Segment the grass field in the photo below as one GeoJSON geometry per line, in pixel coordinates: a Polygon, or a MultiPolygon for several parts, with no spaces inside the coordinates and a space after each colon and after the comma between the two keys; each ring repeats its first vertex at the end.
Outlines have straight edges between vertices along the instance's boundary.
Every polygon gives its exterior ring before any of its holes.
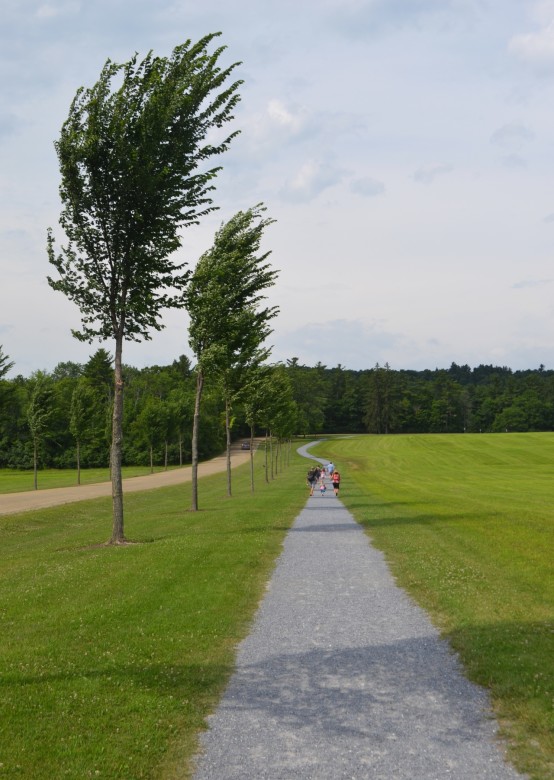
{"type": "Polygon", "coordinates": [[[471,679],[489,688],[503,734],[509,739],[511,758],[518,767],[536,779],[554,778],[554,585],[553,570],[554,534],[554,434],[547,434],[365,436],[327,441],[310,450],[333,459],[342,473],[341,499],[368,531],[376,546],[384,551],[398,582],[425,608],[459,654],[471,679]]]}
{"type": "MultiPolygon", "coordinates": [[[[0,493],[24,492],[34,489],[34,479],[33,470],[0,469],[0,493]]],[[[73,486],[77,484],[77,469],[45,469],[38,472],[38,490],[44,489],[73,486]]],[[[82,469],[81,474],[81,481],[83,485],[109,481],[110,475],[108,468],[98,468],[94,469],[82,469]]],[[[143,476],[151,473],[149,466],[127,466],[122,469],[124,478],[143,476]]],[[[163,471],[163,467],[154,467],[154,474],[163,471]]]]}
{"type": "Polygon", "coordinates": [[[262,455],[257,460],[257,490],[251,496],[248,465],[234,471],[232,500],[225,497],[225,473],[200,480],[200,512],[190,513],[190,484],[126,496],[126,534],[137,543],[123,548],[101,546],[111,530],[111,500],[102,499],[0,518],[3,550],[0,565],[0,624],[0,777],[38,780],[100,778],[129,780],[183,778],[205,717],[219,697],[233,665],[235,644],[245,635],[288,528],[306,499],[304,487],[305,461],[294,455],[291,466],[268,486],[263,480],[262,455]]]}

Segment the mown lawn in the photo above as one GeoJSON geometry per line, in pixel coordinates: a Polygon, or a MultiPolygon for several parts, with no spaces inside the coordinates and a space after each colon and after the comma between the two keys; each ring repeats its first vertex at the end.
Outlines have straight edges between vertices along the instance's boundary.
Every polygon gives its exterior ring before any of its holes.
{"type": "Polygon", "coordinates": [[[257,459],[255,495],[250,494],[249,465],[233,471],[233,499],[225,498],[225,474],[200,480],[200,512],[190,513],[190,484],[126,496],[126,535],[137,543],[123,548],[101,546],[111,533],[111,500],[102,499],[1,518],[0,600],[0,777],[51,780],[61,778],[119,778],[123,780],[188,778],[188,763],[196,745],[196,735],[219,696],[233,667],[235,645],[246,633],[287,530],[306,499],[304,484],[305,461],[294,455],[290,466],[268,485],[264,482],[261,453],[257,459]]]}
{"type": "Polygon", "coordinates": [[[330,440],[313,448],[311,452],[332,458],[342,474],[341,499],[365,527],[378,548],[384,551],[398,581],[429,613],[460,656],[471,679],[490,689],[493,705],[510,746],[510,756],[516,765],[536,780],[554,778],[554,728],[553,709],[554,685],[554,434],[524,434],[462,435],[370,436],[330,440]]]}

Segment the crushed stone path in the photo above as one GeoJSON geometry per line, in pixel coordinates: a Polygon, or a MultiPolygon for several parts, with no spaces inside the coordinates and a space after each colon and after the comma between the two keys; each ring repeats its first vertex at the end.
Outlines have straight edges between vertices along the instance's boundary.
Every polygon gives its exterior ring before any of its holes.
{"type": "MultiPolygon", "coordinates": [[[[458,662],[427,617],[395,583],[383,558],[333,492],[328,481],[326,494],[310,497],[286,538],[282,552],[249,636],[239,646],[236,670],[202,740],[194,780],[442,780],[515,780],[522,777],[504,759],[485,691],[467,681],[458,662]]],[[[308,457],[307,446],[298,451],[308,457]]]]}

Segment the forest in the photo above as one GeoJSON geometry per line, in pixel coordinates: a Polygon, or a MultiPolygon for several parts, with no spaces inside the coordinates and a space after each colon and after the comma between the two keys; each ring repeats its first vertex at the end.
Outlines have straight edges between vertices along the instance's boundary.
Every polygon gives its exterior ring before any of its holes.
{"type": "MultiPolygon", "coordinates": [[[[521,371],[490,365],[474,367],[452,363],[450,368],[418,371],[393,369],[387,364],[358,371],[322,365],[306,366],[293,357],[284,364],[267,366],[267,370],[280,377],[277,389],[286,410],[272,422],[258,424],[254,433],[279,436],[374,432],[378,434],[549,431],[554,429],[554,372],[541,365],[538,369],[521,371]]],[[[14,365],[0,348],[0,467],[33,469],[34,447],[38,441],[38,463],[41,468],[74,468],[77,462],[77,447],[82,468],[109,465],[113,392],[113,358],[106,349],[98,349],[85,364],[61,362],[51,371],[37,371],[29,377],[6,378],[14,365]]],[[[123,463],[130,465],[178,465],[190,462],[196,374],[195,368],[184,354],[168,365],[138,369],[125,364],[123,463]]],[[[202,405],[199,445],[200,458],[210,457],[225,449],[225,401],[220,385],[207,383],[202,405]]],[[[235,440],[250,436],[247,409],[239,394],[233,407],[232,430],[235,440]]]]}

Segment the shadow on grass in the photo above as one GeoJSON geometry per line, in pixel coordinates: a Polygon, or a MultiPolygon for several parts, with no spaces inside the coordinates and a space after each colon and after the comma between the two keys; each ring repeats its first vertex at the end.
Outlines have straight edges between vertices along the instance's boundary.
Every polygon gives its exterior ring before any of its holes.
{"type": "Polygon", "coordinates": [[[213,664],[208,661],[204,664],[147,664],[140,666],[132,664],[111,666],[107,668],[88,668],[80,667],[76,672],[42,673],[35,675],[16,675],[4,674],[0,675],[0,688],[13,689],[14,694],[23,686],[51,689],[58,683],[76,685],[83,684],[88,686],[94,680],[106,685],[115,690],[126,680],[143,689],[173,696],[180,690],[201,693],[215,690],[232,674],[232,665],[213,664]]]}

